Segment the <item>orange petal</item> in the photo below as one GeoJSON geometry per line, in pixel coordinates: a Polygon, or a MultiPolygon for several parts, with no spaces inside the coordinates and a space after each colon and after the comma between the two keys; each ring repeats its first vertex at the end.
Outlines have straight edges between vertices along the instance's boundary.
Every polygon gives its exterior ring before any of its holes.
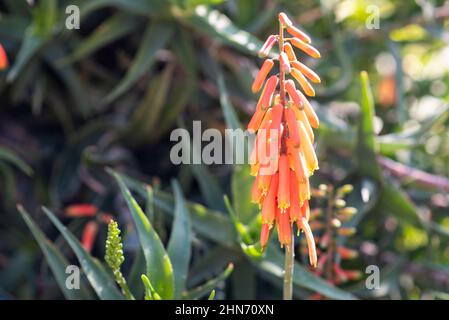
{"type": "Polygon", "coordinates": [[[264,199],[262,206],[262,223],[272,225],[274,221],[276,213],[277,206],[276,205],[276,198],[278,186],[278,183],[279,179],[278,174],[275,174],[271,179],[271,180],[267,195],[264,199]]]}
{"type": "Polygon", "coordinates": [[[312,175],[314,171],[318,169],[319,168],[318,164],[318,160],[315,153],[312,143],[302,122],[298,122],[298,126],[299,130],[298,130],[301,143],[300,147],[304,155],[305,160],[307,167],[309,171],[309,175],[312,175]]]}
{"type": "Polygon", "coordinates": [[[300,40],[296,38],[291,38],[290,41],[292,45],[303,51],[310,56],[314,58],[320,58],[321,56],[320,52],[315,48],[309,44],[300,40]]]}
{"type": "Polygon", "coordinates": [[[315,92],[313,88],[307,80],[299,70],[295,68],[292,68],[291,73],[291,74],[298,82],[304,91],[308,96],[315,96],[315,92]]]}
{"type": "Polygon", "coordinates": [[[306,169],[306,164],[303,155],[299,150],[293,148],[288,150],[289,154],[290,165],[294,172],[299,182],[308,180],[308,173],[306,169]]]}
{"type": "Polygon", "coordinates": [[[263,84],[268,74],[271,70],[274,65],[274,63],[272,59],[268,59],[266,60],[265,60],[256,77],[252,85],[252,92],[255,93],[259,91],[263,84]]]}
{"type": "Polygon", "coordinates": [[[308,249],[309,257],[309,259],[311,266],[316,267],[317,263],[317,259],[316,248],[314,239],[313,234],[307,221],[304,217],[297,221],[299,221],[299,223],[298,227],[303,230],[306,237],[308,249]]]}
{"type": "Polygon", "coordinates": [[[314,135],[313,130],[309,122],[304,110],[301,110],[297,108],[293,108],[296,118],[298,121],[302,122],[305,127],[306,130],[309,137],[313,144],[314,139],[314,135]]]}
{"type": "Polygon", "coordinates": [[[260,239],[260,243],[263,249],[264,248],[265,248],[267,244],[269,237],[270,233],[270,229],[271,229],[269,224],[263,224],[261,230],[260,239]]]}
{"type": "Polygon", "coordinates": [[[288,127],[288,136],[294,148],[298,148],[300,145],[300,140],[298,128],[298,122],[297,122],[294,110],[291,109],[293,108],[286,108],[285,111],[285,117],[288,127]]]}
{"type": "Polygon", "coordinates": [[[253,184],[251,191],[251,202],[254,203],[259,203],[262,198],[262,191],[258,186],[259,180],[259,176],[256,176],[256,178],[253,184]]]}
{"type": "Polygon", "coordinates": [[[260,108],[257,108],[250,121],[248,124],[248,125],[247,129],[249,133],[253,133],[257,131],[259,128],[261,124],[265,114],[265,111],[260,108]]]}
{"type": "Polygon", "coordinates": [[[271,181],[272,175],[259,175],[258,186],[262,193],[262,195],[266,195],[268,191],[269,186],[271,181]]]}
{"type": "Polygon", "coordinates": [[[290,171],[287,157],[285,154],[281,154],[279,161],[279,176],[278,199],[278,207],[283,214],[290,205],[290,184],[289,177],[290,179],[289,171],[290,171]]]}
{"type": "Polygon", "coordinates": [[[271,49],[277,41],[277,36],[275,35],[270,35],[267,39],[262,47],[259,51],[258,55],[262,58],[268,56],[269,53],[271,49]]]}
{"type": "Polygon", "coordinates": [[[351,259],[357,257],[358,254],[357,251],[345,247],[341,247],[341,246],[337,248],[337,252],[338,252],[342,259],[351,259]]]}
{"type": "Polygon", "coordinates": [[[65,214],[69,217],[75,218],[82,217],[92,217],[96,215],[96,214],[99,210],[98,209],[95,205],[90,204],[86,204],[82,203],[84,204],[74,204],[69,206],[65,208],[65,214]]]}
{"type": "Polygon", "coordinates": [[[285,52],[281,52],[279,56],[280,65],[283,71],[287,74],[288,74],[291,72],[291,68],[288,56],[287,55],[285,52]]]}
{"type": "Polygon", "coordinates": [[[267,108],[271,106],[272,102],[273,95],[275,91],[278,84],[278,78],[276,75],[272,75],[267,81],[256,108],[261,108],[262,110],[266,110],[267,108]]]}
{"type": "Polygon", "coordinates": [[[279,13],[278,17],[281,24],[286,27],[292,26],[292,22],[284,12],[280,12],[282,13],[279,13]]]}
{"type": "Polygon", "coordinates": [[[300,96],[297,91],[293,80],[287,80],[285,83],[285,88],[290,98],[296,106],[300,107],[303,104],[300,96]]]}
{"type": "Polygon", "coordinates": [[[289,59],[291,63],[297,60],[296,56],[292,47],[290,43],[286,42],[283,46],[283,48],[289,59]]]}
{"type": "Polygon", "coordinates": [[[294,37],[296,37],[303,41],[307,43],[311,43],[311,39],[307,34],[296,27],[292,25],[288,27],[287,28],[287,32],[294,37]]]}
{"type": "Polygon", "coordinates": [[[83,246],[87,252],[91,252],[97,233],[98,229],[98,224],[94,221],[89,221],[84,228],[81,242],[83,246]]]}
{"type": "Polygon", "coordinates": [[[302,73],[310,80],[315,83],[320,83],[321,81],[320,77],[312,70],[308,67],[302,63],[298,61],[292,61],[291,63],[292,67],[296,68],[297,69],[302,73]]]}
{"type": "Polygon", "coordinates": [[[300,181],[299,190],[300,188],[300,199],[299,199],[301,207],[305,201],[310,199],[310,188],[309,179],[307,176],[305,181],[300,181]]]}
{"type": "Polygon", "coordinates": [[[291,221],[297,221],[300,217],[300,210],[301,208],[299,202],[299,183],[296,174],[292,169],[289,173],[290,177],[290,207],[289,212],[291,221]]]}
{"type": "Polygon", "coordinates": [[[292,233],[291,232],[291,226],[289,214],[287,209],[287,212],[283,212],[278,208],[276,215],[277,228],[279,241],[283,247],[283,245],[289,245],[291,242],[292,233]]]}
{"type": "Polygon", "coordinates": [[[298,93],[300,96],[304,106],[304,111],[308,119],[311,126],[316,129],[317,128],[319,127],[319,119],[310,103],[304,95],[299,91],[298,92],[298,93]]]}
{"type": "Polygon", "coordinates": [[[300,209],[300,216],[308,221],[309,221],[310,217],[310,212],[309,201],[307,200],[305,200],[302,205],[300,209]]]}
{"type": "Polygon", "coordinates": [[[9,66],[9,64],[8,60],[7,55],[2,45],[0,43],[0,71],[4,70],[5,69],[9,66]]]}

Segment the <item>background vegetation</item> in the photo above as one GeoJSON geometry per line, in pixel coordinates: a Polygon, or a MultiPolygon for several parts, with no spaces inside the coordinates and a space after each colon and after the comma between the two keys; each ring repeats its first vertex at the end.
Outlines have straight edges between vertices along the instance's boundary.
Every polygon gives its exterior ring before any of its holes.
{"type": "MultiPolygon", "coordinates": [[[[296,298],[308,298],[315,294],[332,299],[446,299],[449,288],[449,179],[449,85],[449,5],[446,1],[352,0],[262,0],[106,0],[70,1],[40,0],[31,5],[23,0],[1,0],[0,5],[0,40],[12,65],[0,75],[0,298],[121,298],[110,273],[95,259],[104,260],[108,216],[113,216],[122,231],[125,261],[121,269],[135,298],[143,298],[144,287],[139,276],[146,271],[156,288],[174,280],[174,297],[206,298],[214,287],[217,299],[281,298],[283,254],[274,240],[263,257],[257,249],[258,230],[257,207],[249,202],[250,178],[246,166],[171,165],[169,131],[182,125],[189,129],[193,120],[201,120],[203,129],[244,127],[254,109],[256,98],[249,89],[260,61],[256,55],[264,37],[275,31],[277,12],[284,11],[310,35],[324,57],[318,61],[305,60],[323,79],[314,102],[322,123],[316,138],[321,170],[310,179],[313,187],[324,184],[334,188],[351,183],[355,189],[345,197],[346,205],[358,211],[344,226],[357,228],[350,238],[337,236],[332,240],[356,250],[359,256],[341,263],[344,268],[361,271],[361,279],[331,284],[309,270],[299,242],[294,282],[296,298]],[[65,265],[70,263],[83,266],[82,291],[64,290],[65,265]],[[162,255],[167,249],[173,269],[166,272],[150,263],[146,264],[139,245],[162,255]],[[81,30],[65,29],[66,6],[73,3],[81,8],[81,30]],[[366,266],[374,264],[381,269],[381,289],[369,290],[365,288],[366,266]],[[99,209],[88,217],[74,218],[67,206],[81,203],[93,204],[99,209]],[[87,228],[98,230],[88,251],[78,244],[87,228]],[[380,11],[380,29],[367,29],[372,5],[380,11]],[[139,241],[139,235],[151,233],[153,226],[159,236],[151,241],[139,241]],[[15,204],[21,203],[28,212],[19,213],[15,204]],[[103,288],[87,285],[95,279],[103,288]],[[358,75],[366,69],[369,77],[358,75]],[[133,196],[146,213],[141,212],[133,196]]],[[[314,208],[325,210],[325,201],[314,201],[314,208]]],[[[160,255],[151,260],[161,264],[160,255]]]]}

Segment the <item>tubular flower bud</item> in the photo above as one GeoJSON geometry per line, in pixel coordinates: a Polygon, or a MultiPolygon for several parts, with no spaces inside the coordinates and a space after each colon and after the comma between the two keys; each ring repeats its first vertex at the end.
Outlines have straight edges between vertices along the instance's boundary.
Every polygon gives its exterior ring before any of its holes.
{"type": "Polygon", "coordinates": [[[247,128],[250,133],[252,133],[256,132],[259,128],[261,124],[264,117],[265,113],[261,108],[257,108],[248,125],[248,128],[247,128]]]}
{"type": "Polygon", "coordinates": [[[292,25],[287,27],[287,32],[294,37],[298,38],[304,42],[307,43],[311,43],[311,38],[305,33],[296,27],[292,25]]]}
{"type": "Polygon", "coordinates": [[[284,50],[291,63],[296,62],[297,59],[293,49],[290,43],[285,43],[283,49],[284,47],[284,50]]]}
{"type": "Polygon", "coordinates": [[[278,207],[277,214],[277,228],[279,241],[281,244],[281,246],[285,245],[289,245],[291,242],[291,237],[292,235],[291,230],[291,226],[289,214],[287,211],[283,212],[278,207]]]}
{"type": "Polygon", "coordinates": [[[292,222],[297,221],[300,217],[301,211],[301,207],[299,201],[299,183],[295,173],[292,169],[289,173],[290,175],[290,207],[289,211],[290,215],[290,219],[292,222]]]}
{"type": "Polygon", "coordinates": [[[319,127],[319,120],[313,108],[305,96],[299,91],[298,92],[298,93],[300,96],[304,106],[304,111],[308,119],[311,126],[316,129],[317,128],[319,127]]]}
{"type": "Polygon", "coordinates": [[[289,173],[290,169],[289,168],[287,156],[285,154],[281,154],[279,162],[279,176],[278,199],[278,207],[283,214],[290,205],[290,183],[289,179],[290,177],[289,173]]]}
{"type": "Polygon", "coordinates": [[[91,252],[98,230],[98,226],[96,222],[94,221],[89,221],[85,226],[83,231],[81,243],[87,252],[91,252]]]}
{"type": "Polygon", "coordinates": [[[263,110],[265,110],[269,107],[271,106],[273,95],[275,91],[278,84],[278,78],[275,74],[268,79],[266,83],[262,94],[258,104],[257,107],[263,110]]]}
{"type": "Polygon", "coordinates": [[[0,43],[0,71],[4,70],[4,69],[8,68],[9,64],[8,60],[7,55],[2,45],[0,43]]]}
{"type": "Polygon", "coordinates": [[[301,217],[306,219],[306,221],[309,221],[310,215],[310,209],[308,200],[305,200],[301,207],[300,211],[300,215],[301,217]]]}
{"type": "Polygon", "coordinates": [[[306,34],[294,26],[285,13],[279,13],[280,35],[270,35],[259,52],[261,56],[267,56],[275,43],[279,43],[279,58],[275,60],[267,59],[263,64],[252,85],[252,90],[255,94],[262,88],[255,112],[248,125],[248,131],[257,133],[256,140],[250,157],[251,174],[256,176],[251,192],[251,201],[260,205],[262,226],[260,237],[260,243],[262,247],[266,246],[273,226],[276,225],[279,240],[282,246],[287,245],[287,249],[292,243],[292,223],[296,222],[299,230],[303,230],[307,240],[310,263],[315,267],[317,263],[317,252],[311,228],[308,222],[310,214],[309,202],[311,191],[308,178],[318,167],[318,161],[313,146],[314,136],[312,127],[317,128],[319,123],[315,113],[300,89],[307,95],[314,96],[315,92],[308,80],[315,84],[320,81],[319,76],[299,61],[294,51],[295,46],[313,57],[319,57],[319,52],[309,44],[311,40],[306,34]],[[279,74],[269,76],[277,60],[279,64],[279,74]],[[285,28],[294,38],[284,38],[285,28]],[[294,78],[300,85],[295,86],[294,78]]]}
{"type": "Polygon", "coordinates": [[[303,155],[301,151],[297,149],[289,149],[288,154],[290,162],[290,165],[296,176],[299,182],[303,182],[307,181],[308,177],[308,172],[306,169],[306,164],[303,155]]]}
{"type": "Polygon", "coordinates": [[[285,27],[290,27],[292,26],[292,22],[284,12],[280,12],[278,17],[281,24],[285,27]]]}
{"type": "Polygon", "coordinates": [[[300,145],[300,140],[298,126],[294,111],[290,108],[286,108],[285,111],[285,116],[288,128],[289,138],[294,148],[298,148],[300,145]]]}
{"type": "Polygon", "coordinates": [[[311,81],[314,83],[320,83],[321,81],[320,77],[312,70],[310,68],[298,61],[292,61],[291,64],[293,67],[297,69],[311,81]]]}
{"type": "Polygon", "coordinates": [[[352,259],[356,257],[357,257],[358,254],[357,251],[345,247],[341,247],[341,246],[337,248],[337,252],[338,252],[342,259],[352,259]]]}
{"type": "Polygon", "coordinates": [[[263,46],[258,53],[259,57],[263,58],[267,56],[274,45],[277,41],[277,36],[275,35],[270,35],[265,42],[263,46]]]}
{"type": "Polygon", "coordinates": [[[292,45],[301,50],[313,58],[320,58],[321,56],[320,52],[317,49],[310,45],[296,38],[291,38],[290,41],[292,45]]]}
{"type": "Polygon", "coordinates": [[[271,70],[274,65],[274,61],[270,59],[266,59],[268,60],[265,60],[256,77],[252,85],[252,92],[255,93],[259,91],[263,84],[267,76],[271,70]]]}
{"type": "Polygon", "coordinates": [[[75,218],[82,217],[92,217],[96,215],[99,210],[95,205],[82,203],[80,204],[74,204],[69,206],[65,208],[65,214],[69,217],[75,218]]]}
{"type": "Polygon", "coordinates": [[[297,121],[301,122],[305,127],[307,133],[312,143],[314,142],[314,135],[313,130],[310,124],[304,111],[297,108],[294,108],[295,118],[296,116],[297,121]]]}
{"type": "Polygon", "coordinates": [[[308,249],[309,257],[309,261],[311,266],[316,267],[317,263],[317,256],[315,242],[312,232],[308,223],[306,219],[302,217],[302,218],[298,220],[297,225],[298,223],[298,229],[299,229],[303,230],[306,237],[308,249]]]}
{"type": "Polygon", "coordinates": [[[260,237],[260,243],[263,249],[264,248],[265,248],[267,244],[269,238],[270,230],[270,225],[268,224],[263,224],[262,227],[260,237]]]}
{"type": "Polygon", "coordinates": [[[262,223],[272,225],[274,221],[276,214],[277,207],[276,202],[276,198],[278,186],[278,183],[279,179],[278,174],[274,174],[276,175],[273,177],[269,187],[268,192],[263,202],[262,209],[262,223]]]}
{"type": "Polygon", "coordinates": [[[308,136],[305,128],[302,122],[298,122],[299,134],[299,135],[301,142],[301,150],[303,151],[307,167],[309,171],[309,175],[312,175],[315,170],[318,169],[318,161],[312,144],[308,136]]]}
{"type": "Polygon", "coordinates": [[[286,80],[285,87],[287,92],[290,98],[296,106],[300,107],[303,103],[301,98],[297,91],[294,83],[293,80],[288,80],[287,82],[286,80]]]}
{"type": "Polygon", "coordinates": [[[289,74],[291,72],[291,68],[288,56],[287,55],[285,52],[281,52],[279,56],[279,59],[280,63],[286,74],[289,74]]]}
{"type": "Polygon", "coordinates": [[[295,78],[300,85],[301,87],[308,96],[315,96],[315,92],[313,88],[307,80],[299,70],[295,68],[294,67],[291,71],[292,76],[295,78]]]}

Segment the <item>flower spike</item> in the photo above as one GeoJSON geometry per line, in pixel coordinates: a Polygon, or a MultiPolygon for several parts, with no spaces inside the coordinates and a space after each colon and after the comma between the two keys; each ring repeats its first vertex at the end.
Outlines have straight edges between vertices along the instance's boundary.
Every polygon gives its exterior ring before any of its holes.
{"type": "Polygon", "coordinates": [[[278,17],[280,25],[279,35],[270,35],[259,52],[260,57],[267,57],[275,44],[279,45],[279,59],[266,59],[256,77],[251,88],[254,94],[262,89],[255,112],[248,125],[248,131],[257,133],[254,148],[250,156],[251,174],[256,176],[251,192],[251,201],[260,206],[262,226],[260,236],[260,243],[263,249],[267,245],[271,231],[276,228],[280,245],[288,248],[292,243],[292,224],[296,222],[298,231],[303,231],[307,240],[310,264],[317,266],[317,253],[311,227],[308,223],[310,214],[309,201],[311,194],[309,178],[318,168],[318,160],[313,147],[314,136],[313,129],[318,127],[319,121],[315,112],[305,96],[314,96],[315,92],[311,84],[321,82],[319,76],[309,68],[299,61],[294,51],[294,46],[315,58],[321,57],[319,51],[310,45],[311,39],[302,31],[294,26],[292,21],[286,14],[281,12],[278,17]],[[279,73],[269,76],[277,60],[279,64],[279,73]],[[285,29],[293,38],[284,38],[285,29]],[[293,79],[300,83],[297,88],[293,79]]]}

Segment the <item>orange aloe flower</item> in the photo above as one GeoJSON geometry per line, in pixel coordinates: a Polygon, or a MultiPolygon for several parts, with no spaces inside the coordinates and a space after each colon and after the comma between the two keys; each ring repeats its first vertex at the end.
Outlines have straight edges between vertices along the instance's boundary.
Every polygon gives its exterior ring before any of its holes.
{"type": "Polygon", "coordinates": [[[8,68],[9,64],[7,56],[5,51],[2,45],[0,43],[0,71],[4,70],[4,69],[8,68]]]}
{"type": "Polygon", "coordinates": [[[259,52],[259,57],[267,57],[275,44],[279,45],[279,57],[265,60],[252,85],[252,90],[255,94],[263,87],[254,115],[248,125],[248,131],[256,133],[256,139],[250,159],[252,175],[256,176],[251,192],[252,202],[257,203],[261,209],[262,225],[260,240],[262,247],[266,246],[272,229],[277,231],[281,246],[292,244],[293,223],[296,222],[298,233],[303,232],[307,241],[310,265],[317,266],[317,254],[312,230],[308,222],[310,214],[309,201],[311,195],[309,182],[309,178],[318,168],[318,160],[313,147],[314,138],[313,129],[318,127],[319,121],[314,110],[305,96],[314,96],[315,92],[311,84],[321,82],[319,75],[297,60],[293,47],[298,48],[314,58],[320,58],[320,52],[312,46],[310,37],[294,26],[292,22],[284,12],[279,14],[280,31],[279,35],[270,35],[259,52]],[[268,76],[276,61],[279,63],[279,74],[268,76]],[[284,28],[293,37],[284,39],[284,28]],[[299,85],[305,94],[296,88],[294,79],[299,85]],[[287,79],[288,74],[293,79],[287,79]]]}

